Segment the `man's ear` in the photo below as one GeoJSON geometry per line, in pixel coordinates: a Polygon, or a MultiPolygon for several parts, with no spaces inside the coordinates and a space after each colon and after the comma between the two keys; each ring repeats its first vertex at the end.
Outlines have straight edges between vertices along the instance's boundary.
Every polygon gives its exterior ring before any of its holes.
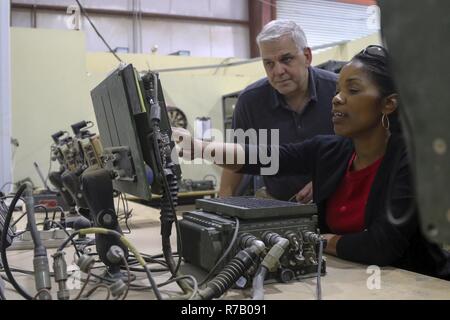
{"type": "Polygon", "coordinates": [[[307,47],[303,49],[303,52],[306,58],[306,65],[307,67],[311,66],[312,60],[312,53],[311,48],[307,47]]]}
{"type": "Polygon", "coordinates": [[[385,102],[383,109],[383,113],[388,115],[392,113],[397,109],[398,105],[398,94],[392,94],[384,98],[385,102]]]}

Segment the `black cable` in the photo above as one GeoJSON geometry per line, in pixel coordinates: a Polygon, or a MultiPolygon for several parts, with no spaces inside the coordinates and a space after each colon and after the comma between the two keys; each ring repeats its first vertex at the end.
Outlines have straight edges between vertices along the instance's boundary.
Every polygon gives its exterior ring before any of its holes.
{"type": "Polygon", "coordinates": [[[79,250],[85,254],[92,255],[96,255],[99,253],[91,253],[88,249],[88,253],[84,251],[90,247],[95,245],[95,239],[91,239],[87,238],[85,239],[79,239],[74,241],[78,241],[77,245],[79,246],[79,250]]]}
{"type": "Polygon", "coordinates": [[[15,221],[13,221],[15,222],[8,227],[13,228],[26,214],[27,216],[27,212],[25,212],[15,221]]]}
{"type": "Polygon", "coordinates": [[[0,276],[0,300],[7,300],[6,297],[4,293],[5,289],[5,283],[4,283],[2,278],[0,276]]]}
{"type": "MultiPolygon", "coordinates": [[[[167,268],[167,264],[165,260],[161,260],[154,258],[150,256],[142,255],[141,253],[141,255],[145,262],[153,264],[158,264],[163,266],[167,268]]],[[[135,257],[134,255],[130,254],[129,256],[128,263],[132,265],[134,264],[138,264],[139,262],[135,257]]]]}
{"type": "MultiPolygon", "coordinates": [[[[157,165],[159,169],[162,174],[162,178],[164,189],[167,199],[169,203],[170,209],[173,213],[176,228],[177,236],[177,247],[179,252],[182,252],[182,243],[180,231],[177,217],[174,203],[172,197],[167,177],[164,173],[164,168],[162,162],[162,156],[159,148],[159,144],[155,132],[159,132],[159,125],[154,123],[153,128],[153,141],[155,148],[157,165]]],[[[166,235],[162,233],[163,239],[163,251],[166,251],[167,246],[167,257],[166,257],[169,268],[173,276],[176,276],[178,272],[181,265],[181,257],[179,258],[177,263],[175,267],[173,265],[174,262],[171,252],[170,238],[166,235]]],[[[162,225],[166,223],[163,218],[161,221],[162,225]]],[[[157,83],[154,85],[157,86],[157,83]]],[[[160,211],[163,212],[163,210],[160,211]]]]}
{"type": "MultiPolygon", "coordinates": [[[[150,258],[154,259],[163,258],[164,256],[163,254],[151,255],[143,253],[140,253],[141,256],[150,258]]],[[[173,257],[174,256],[178,256],[178,252],[172,252],[173,257]]]]}
{"type": "Polygon", "coordinates": [[[116,209],[117,215],[119,215],[120,207],[120,197],[122,193],[120,191],[117,196],[117,202],[116,209]]]}
{"type": "Polygon", "coordinates": [[[3,197],[1,197],[0,200],[0,210],[2,210],[6,215],[7,210],[8,212],[8,207],[5,203],[3,199],[3,197]]]}
{"type": "Polygon", "coordinates": [[[122,206],[123,204],[124,212],[124,219],[125,225],[128,231],[127,234],[131,234],[131,230],[128,224],[128,220],[131,215],[131,211],[128,210],[128,206],[125,194],[121,194],[122,206]]]}
{"type": "Polygon", "coordinates": [[[122,300],[126,300],[125,299],[130,289],[131,281],[131,271],[129,266],[127,262],[127,260],[123,255],[122,257],[122,261],[124,262],[127,272],[127,287],[125,292],[122,298],[122,300]]]}
{"type": "MultiPolygon", "coordinates": [[[[138,253],[148,262],[154,261],[157,263],[161,263],[161,262],[165,263],[165,260],[157,260],[159,259],[163,259],[164,257],[164,255],[163,254],[151,255],[143,253],[138,253]]],[[[172,252],[172,256],[178,257],[179,256],[178,252],[172,252]]],[[[130,257],[134,257],[134,256],[131,252],[130,257]]]]}
{"type": "Polygon", "coordinates": [[[0,191],[4,191],[3,190],[6,186],[13,185],[15,184],[12,182],[7,182],[5,183],[0,187],[0,191]]]}
{"type": "Polygon", "coordinates": [[[80,8],[81,12],[86,18],[98,36],[103,42],[109,50],[120,63],[124,63],[120,58],[109,45],[97,29],[91,20],[89,16],[84,8],[79,1],[80,0],[75,0],[78,5],[80,8]]]}
{"type": "MultiPolygon", "coordinates": [[[[62,230],[65,232],[68,237],[70,237],[70,235],[66,229],[65,227],[64,227],[58,222],[54,220],[50,220],[50,222],[53,224],[51,225],[55,224],[62,230]]],[[[78,248],[72,237],[71,242],[72,244],[78,257],[80,257],[80,252],[78,248]]]]}
{"type": "Polygon", "coordinates": [[[4,281],[5,281],[9,283],[10,283],[9,279],[5,276],[1,275],[0,276],[4,281]]]}
{"type": "MultiPolygon", "coordinates": [[[[166,272],[170,270],[166,267],[167,268],[150,268],[150,271],[153,272],[166,272]]],[[[146,271],[142,268],[133,267],[129,267],[130,270],[136,272],[144,272],[146,271]]],[[[122,270],[126,269],[122,267],[121,267],[122,270]]]]}
{"type": "MultiPolygon", "coordinates": [[[[34,272],[35,271],[16,268],[10,268],[11,272],[19,273],[27,275],[34,276],[34,272]]],[[[100,280],[110,283],[114,283],[115,280],[111,279],[113,278],[108,278],[92,273],[91,276],[100,280]]],[[[151,290],[151,286],[142,286],[134,284],[131,284],[130,287],[133,290],[151,290]]],[[[1,278],[10,283],[9,279],[1,274],[1,278]]],[[[80,278],[79,280],[84,282],[88,280],[80,278]]],[[[136,276],[131,280],[133,281],[137,281],[136,276]]],[[[54,273],[52,272],[49,274],[53,277],[54,277],[54,273]]],[[[95,283],[96,281],[91,279],[90,282],[94,282],[95,283]]],[[[94,267],[91,269],[96,269],[99,267],[94,267]]],[[[105,266],[101,266],[101,268],[106,268],[105,266]]],[[[130,271],[132,271],[131,268],[130,271]]]]}
{"type": "MultiPolygon", "coordinates": [[[[146,290],[150,290],[153,288],[150,286],[148,286],[133,284],[130,285],[131,290],[136,291],[146,290]]],[[[10,268],[11,272],[22,273],[22,274],[34,276],[34,271],[30,270],[21,269],[15,268],[10,268]]],[[[103,281],[110,283],[114,283],[114,281],[112,278],[108,278],[92,273],[92,277],[96,278],[103,281]]],[[[2,275],[0,275],[1,278],[5,281],[9,283],[10,283],[10,280],[6,277],[2,275]]],[[[131,282],[138,280],[135,275],[131,282]]],[[[80,278],[79,280],[84,282],[88,279],[84,279],[80,278]]],[[[54,277],[54,273],[53,272],[49,274],[53,277],[54,277]]],[[[91,279],[90,282],[92,282],[96,283],[96,281],[91,279]]],[[[96,269],[99,267],[94,267],[91,269],[96,269]]],[[[101,268],[106,268],[105,266],[101,266],[101,268]]],[[[131,268],[130,271],[132,271],[131,268]]],[[[160,286],[159,284],[158,287],[160,286]]]]}
{"type": "MultiPolygon", "coordinates": [[[[155,158],[157,163],[158,168],[161,173],[164,190],[163,192],[161,208],[161,229],[163,253],[173,277],[175,277],[177,274],[181,265],[181,256],[178,260],[176,266],[173,265],[175,262],[172,255],[170,239],[170,234],[172,225],[170,224],[170,229],[166,230],[167,224],[168,222],[172,223],[172,221],[166,221],[165,210],[166,204],[163,202],[167,200],[169,204],[169,210],[172,212],[174,221],[176,226],[177,238],[177,247],[179,252],[182,252],[182,244],[179,226],[174,203],[168,180],[163,163],[161,162],[164,160],[161,153],[157,134],[160,133],[159,119],[152,119],[153,140],[153,144],[156,154],[155,158]],[[167,230],[169,234],[165,234],[167,230]]],[[[158,76],[153,72],[153,80],[154,96],[150,98],[155,100],[153,102],[149,101],[152,105],[155,104],[159,106],[158,85],[158,76]]]]}
{"type": "MultiPolygon", "coordinates": [[[[1,245],[1,257],[3,265],[4,270],[11,284],[21,296],[28,300],[32,300],[33,297],[18,284],[13,275],[9,267],[5,246],[1,245]]],[[[7,214],[5,218],[4,230],[8,230],[11,219],[17,202],[26,188],[26,184],[22,184],[19,188],[11,203],[7,214]]],[[[6,243],[7,232],[2,232],[2,235],[0,243],[6,243]]]]}
{"type": "Polygon", "coordinates": [[[69,237],[58,247],[57,251],[63,251],[63,250],[67,245],[68,243],[72,241],[75,236],[77,236],[80,232],[80,230],[76,231],[69,236],[71,237],[69,237]]]}
{"type": "MultiPolygon", "coordinates": [[[[150,283],[151,283],[152,287],[153,290],[158,300],[162,300],[161,294],[160,293],[149,268],[147,266],[143,266],[145,270],[150,283]]],[[[68,243],[70,241],[77,235],[81,232],[80,231],[76,231],[60,245],[57,251],[63,251],[63,250],[68,243]]],[[[120,239],[123,235],[114,230],[104,229],[108,232],[105,233],[108,235],[112,235],[120,239]]]]}
{"type": "Polygon", "coordinates": [[[89,290],[83,297],[89,299],[90,296],[96,291],[100,288],[102,288],[106,289],[107,295],[105,299],[103,300],[109,300],[109,298],[111,295],[111,291],[109,287],[103,284],[99,284],[89,290]]]}
{"type": "Polygon", "coordinates": [[[206,276],[204,280],[199,283],[199,287],[205,284],[210,278],[213,274],[216,269],[229,254],[232,248],[233,248],[236,241],[239,230],[239,220],[236,216],[235,219],[236,224],[235,228],[235,231],[233,235],[232,239],[229,245],[222,256],[220,258],[206,276]]]}
{"type": "MultiPolygon", "coordinates": [[[[144,258],[143,257],[144,261],[154,264],[158,264],[162,266],[167,269],[168,269],[168,266],[166,262],[165,261],[153,260],[153,259],[151,260],[144,258]]],[[[140,263],[136,260],[129,261],[127,262],[131,265],[139,264],[140,263]]]]}
{"type": "Polygon", "coordinates": [[[55,220],[56,218],[56,214],[58,211],[59,209],[60,216],[60,220],[62,223],[63,219],[65,223],[65,215],[64,210],[61,206],[57,206],[57,208],[56,206],[53,212],[52,220],[55,221],[57,220],[55,220]]]}
{"type": "MultiPolygon", "coordinates": [[[[3,200],[9,199],[12,199],[16,196],[8,195],[1,198],[3,200]]],[[[24,198],[20,197],[19,200],[23,201],[23,202],[25,201],[24,198]]]]}
{"type": "Polygon", "coordinates": [[[151,273],[148,267],[146,265],[144,268],[146,272],[148,278],[151,284],[153,290],[157,299],[160,300],[162,300],[162,297],[160,291],[158,290],[158,286],[157,286],[151,273]]]}
{"type": "Polygon", "coordinates": [[[189,300],[191,300],[197,295],[198,291],[198,284],[196,279],[191,275],[183,275],[185,276],[181,276],[174,278],[170,279],[164,283],[158,284],[158,287],[162,287],[171,283],[176,282],[174,281],[179,281],[183,279],[188,279],[192,281],[192,285],[193,289],[191,295],[188,299],[189,300]]]}
{"type": "MultiPolygon", "coordinates": [[[[162,267],[167,267],[167,263],[163,260],[153,259],[143,257],[144,261],[151,264],[158,264],[164,266],[162,267]]],[[[129,259],[128,262],[130,265],[134,265],[139,264],[139,261],[137,259],[133,258],[134,259],[129,259]]]]}
{"type": "MultiPolygon", "coordinates": [[[[112,283],[110,284],[114,283],[115,280],[114,279],[105,277],[92,273],[91,276],[105,282],[112,283]]],[[[150,290],[153,289],[149,286],[142,286],[134,284],[130,284],[130,288],[133,290],[150,290]]],[[[81,279],[80,277],[80,281],[85,281],[88,279],[81,279]]],[[[132,282],[137,280],[136,277],[132,280],[132,282]]],[[[95,282],[95,280],[94,280],[90,280],[88,281],[95,282]]],[[[106,268],[105,266],[102,267],[106,268]]]]}
{"type": "Polygon", "coordinates": [[[48,219],[48,208],[43,205],[36,205],[35,204],[34,209],[43,209],[45,214],[45,218],[48,219]]]}
{"type": "Polygon", "coordinates": [[[128,234],[131,234],[131,230],[128,224],[128,220],[131,216],[133,209],[129,210],[128,201],[128,200],[125,194],[123,194],[122,199],[123,200],[124,200],[123,204],[126,209],[125,210],[125,224],[128,230],[128,234]]]}
{"type": "MultiPolygon", "coordinates": [[[[34,275],[34,271],[30,270],[15,268],[12,267],[10,268],[11,272],[21,273],[27,275],[34,275]]],[[[9,283],[9,280],[8,281],[9,283]]]]}
{"type": "MultiPolygon", "coordinates": [[[[120,192],[119,193],[117,196],[117,208],[116,210],[118,218],[118,221],[120,221],[124,220],[125,224],[126,227],[128,231],[127,232],[123,231],[124,234],[131,234],[131,230],[128,224],[128,220],[131,215],[132,209],[130,212],[128,209],[128,203],[127,205],[124,199],[124,194],[120,192]],[[121,216],[119,216],[120,206],[120,202],[122,202],[122,204],[124,212],[123,217],[121,216]]],[[[126,195],[125,198],[126,200],[126,195]]]]}
{"type": "MultiPolygon", "coordinates": [[[[174,201],[166,172],[166,165],[162,163],[166,160],[161,152],[160,147],[162,147],[158,139],[161,133],[159,124],[160,120],[161,108],[159,105],[159,86],[157,74],[152,73],[153,81],[153,94],[149,93],[148,99],[151,106],[151,119],[152,139],[157,167],[161,174],[163,186],[163,191],[161,203],[161,230],[163,254],[173,278],[176,277],[179,271],[181,264],[181,255],[176,266],[172,253],[170,240],[170,236],[173,222],[175,222],[177,235],[177,247],[179,252],[182,252],[182,244],[180,230],[176,213],[174,201]]],[[[144,88],[149,91],[151,90],[150,78],[144,81],[144,88]]],[[[179,286],[185,290],[184,281],[182,282],[177,282],[179,286]]],[[[173,177],[170,179],[176,179],[175,173],[172,171],[173,177]]]]}
{"type": "MultiPolygon", "coordinates": [[[[44,226],[44,231],[46,227],[45,222],[49,220],[48,213],[48,208],[42,205],[35,205],[34,207],[35,211],[37,209],[43,209],[45,213],[45,215],[44,222],[42,223],[36,223],[36,225],[38,225],[43,224],[44,226]]],[[[50,227],[51,229],[51,226],[50,227]]]]}
{"type": "Polygon", "coordinates": [[[92,128],[94,127],[94,123],[91,121],[86,121],[87,126],[81,130],[86,131],[87,131],[87,130],[92,128]]]}
{"type": "Polygon", "coordinates": [[[77,295],[73,300],[79,300],[82,296],[82,295],[88,284],[92,274],[92,267],[95,262],[91,262],[87,267],[88,268],[87,272],[87,276],[85,281],[83,285],[77,295]]]}
{"type": "Polygon", "coordinates": [[[320,239],[319,244],[318,263],[317,281],[316,286],[316,292],[317,300],[322,300],[322,293],[321,278],[321,274],[323,255],[323,244],[324,240],[322,239],[320,239]]]}
{"type": "MultiPolygon", "coordinates": [[[[146,290],[150,291],[152,290],[152,286],[140,285],[131,283],[130,285],[130,289],[134,291],[146,291],[146,290]]],[[[100,280],[110,283],[114,283],[114,280],[110,278],[108,278],[92,273],[91,276],[100,280]]],[[[164,283],[162,284],[157,284],[157,286],[158,288],[166,284],[164,283]]],[[[138,280],[142,280],[143,279],[138,279],[136,278],[131,281],[133,282],[138,280]]],[[[86,281],[86,279],[79,279],[82,281],[86,281]]],[[[94,282],[94,280],[89,280],[92,282],[94,282]]]]}

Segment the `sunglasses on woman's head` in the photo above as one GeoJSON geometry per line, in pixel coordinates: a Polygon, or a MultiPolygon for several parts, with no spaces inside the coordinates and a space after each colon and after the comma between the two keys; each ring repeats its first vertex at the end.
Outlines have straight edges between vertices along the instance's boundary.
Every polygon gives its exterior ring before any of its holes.
{"type": "Polygon", "coordinates": [[[360,54],[364,54],[375,57],[380,57],[384,58],[387,56],[387,52],[385,48],[381,46],[375,45],[371,45],[362,50],[360,54]]]}

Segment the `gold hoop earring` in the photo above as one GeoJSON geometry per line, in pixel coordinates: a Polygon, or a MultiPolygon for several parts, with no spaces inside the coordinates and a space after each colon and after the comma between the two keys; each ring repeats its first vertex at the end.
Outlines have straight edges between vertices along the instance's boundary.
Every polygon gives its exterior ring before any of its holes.
{"type": "Polygon", "coordinates": [[[390,122],[388,117],[387,115],[383,113],[382,120],[381,118],[382,126],[387,130],[389,130],[390,126],[390,122]]]}

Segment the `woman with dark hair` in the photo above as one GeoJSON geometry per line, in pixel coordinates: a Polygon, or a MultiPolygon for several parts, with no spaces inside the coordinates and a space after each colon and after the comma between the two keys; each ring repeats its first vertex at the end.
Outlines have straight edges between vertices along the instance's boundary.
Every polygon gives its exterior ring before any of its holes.
{"type": "MultiPolygon", "coordinates": [[[[332,112],[335,136],[318,136],[302,143],[268,147],[268,153],[279,151],[279,174],[312,173],[314,201],[318,206],[320,230],[327,241],[325,252],[350,261],[381,266],[390,265],[425,274],[445,278],[449,277],[450,264],[448,254],[437,246],[428,242],[421,234],[415,204],[413,185],[407,152],[397,117],[398,97],[389,69],[387,53],[382,46],[368,46],[354,57],[341,71],[333,104],[332,112]],[[403,218],[403,222],[399,224],[394,221],[403,218]]],[[[183,144],[182,152],[189,157],[192,146],[213,151],[215,159],[234,159],[234,163],[222,165],[226,169],[252,174],[259,174],[262,164],[248,164],[250,155],[259,149],[254,146],[243,146],[194,140],[192,144],[183,144]],[[235,164],[240,155],[245,153],[246,165],[235,164]]],[[[174,129],[174,135],[185,141],[192,139],[188,131],[174,129]]]]}

